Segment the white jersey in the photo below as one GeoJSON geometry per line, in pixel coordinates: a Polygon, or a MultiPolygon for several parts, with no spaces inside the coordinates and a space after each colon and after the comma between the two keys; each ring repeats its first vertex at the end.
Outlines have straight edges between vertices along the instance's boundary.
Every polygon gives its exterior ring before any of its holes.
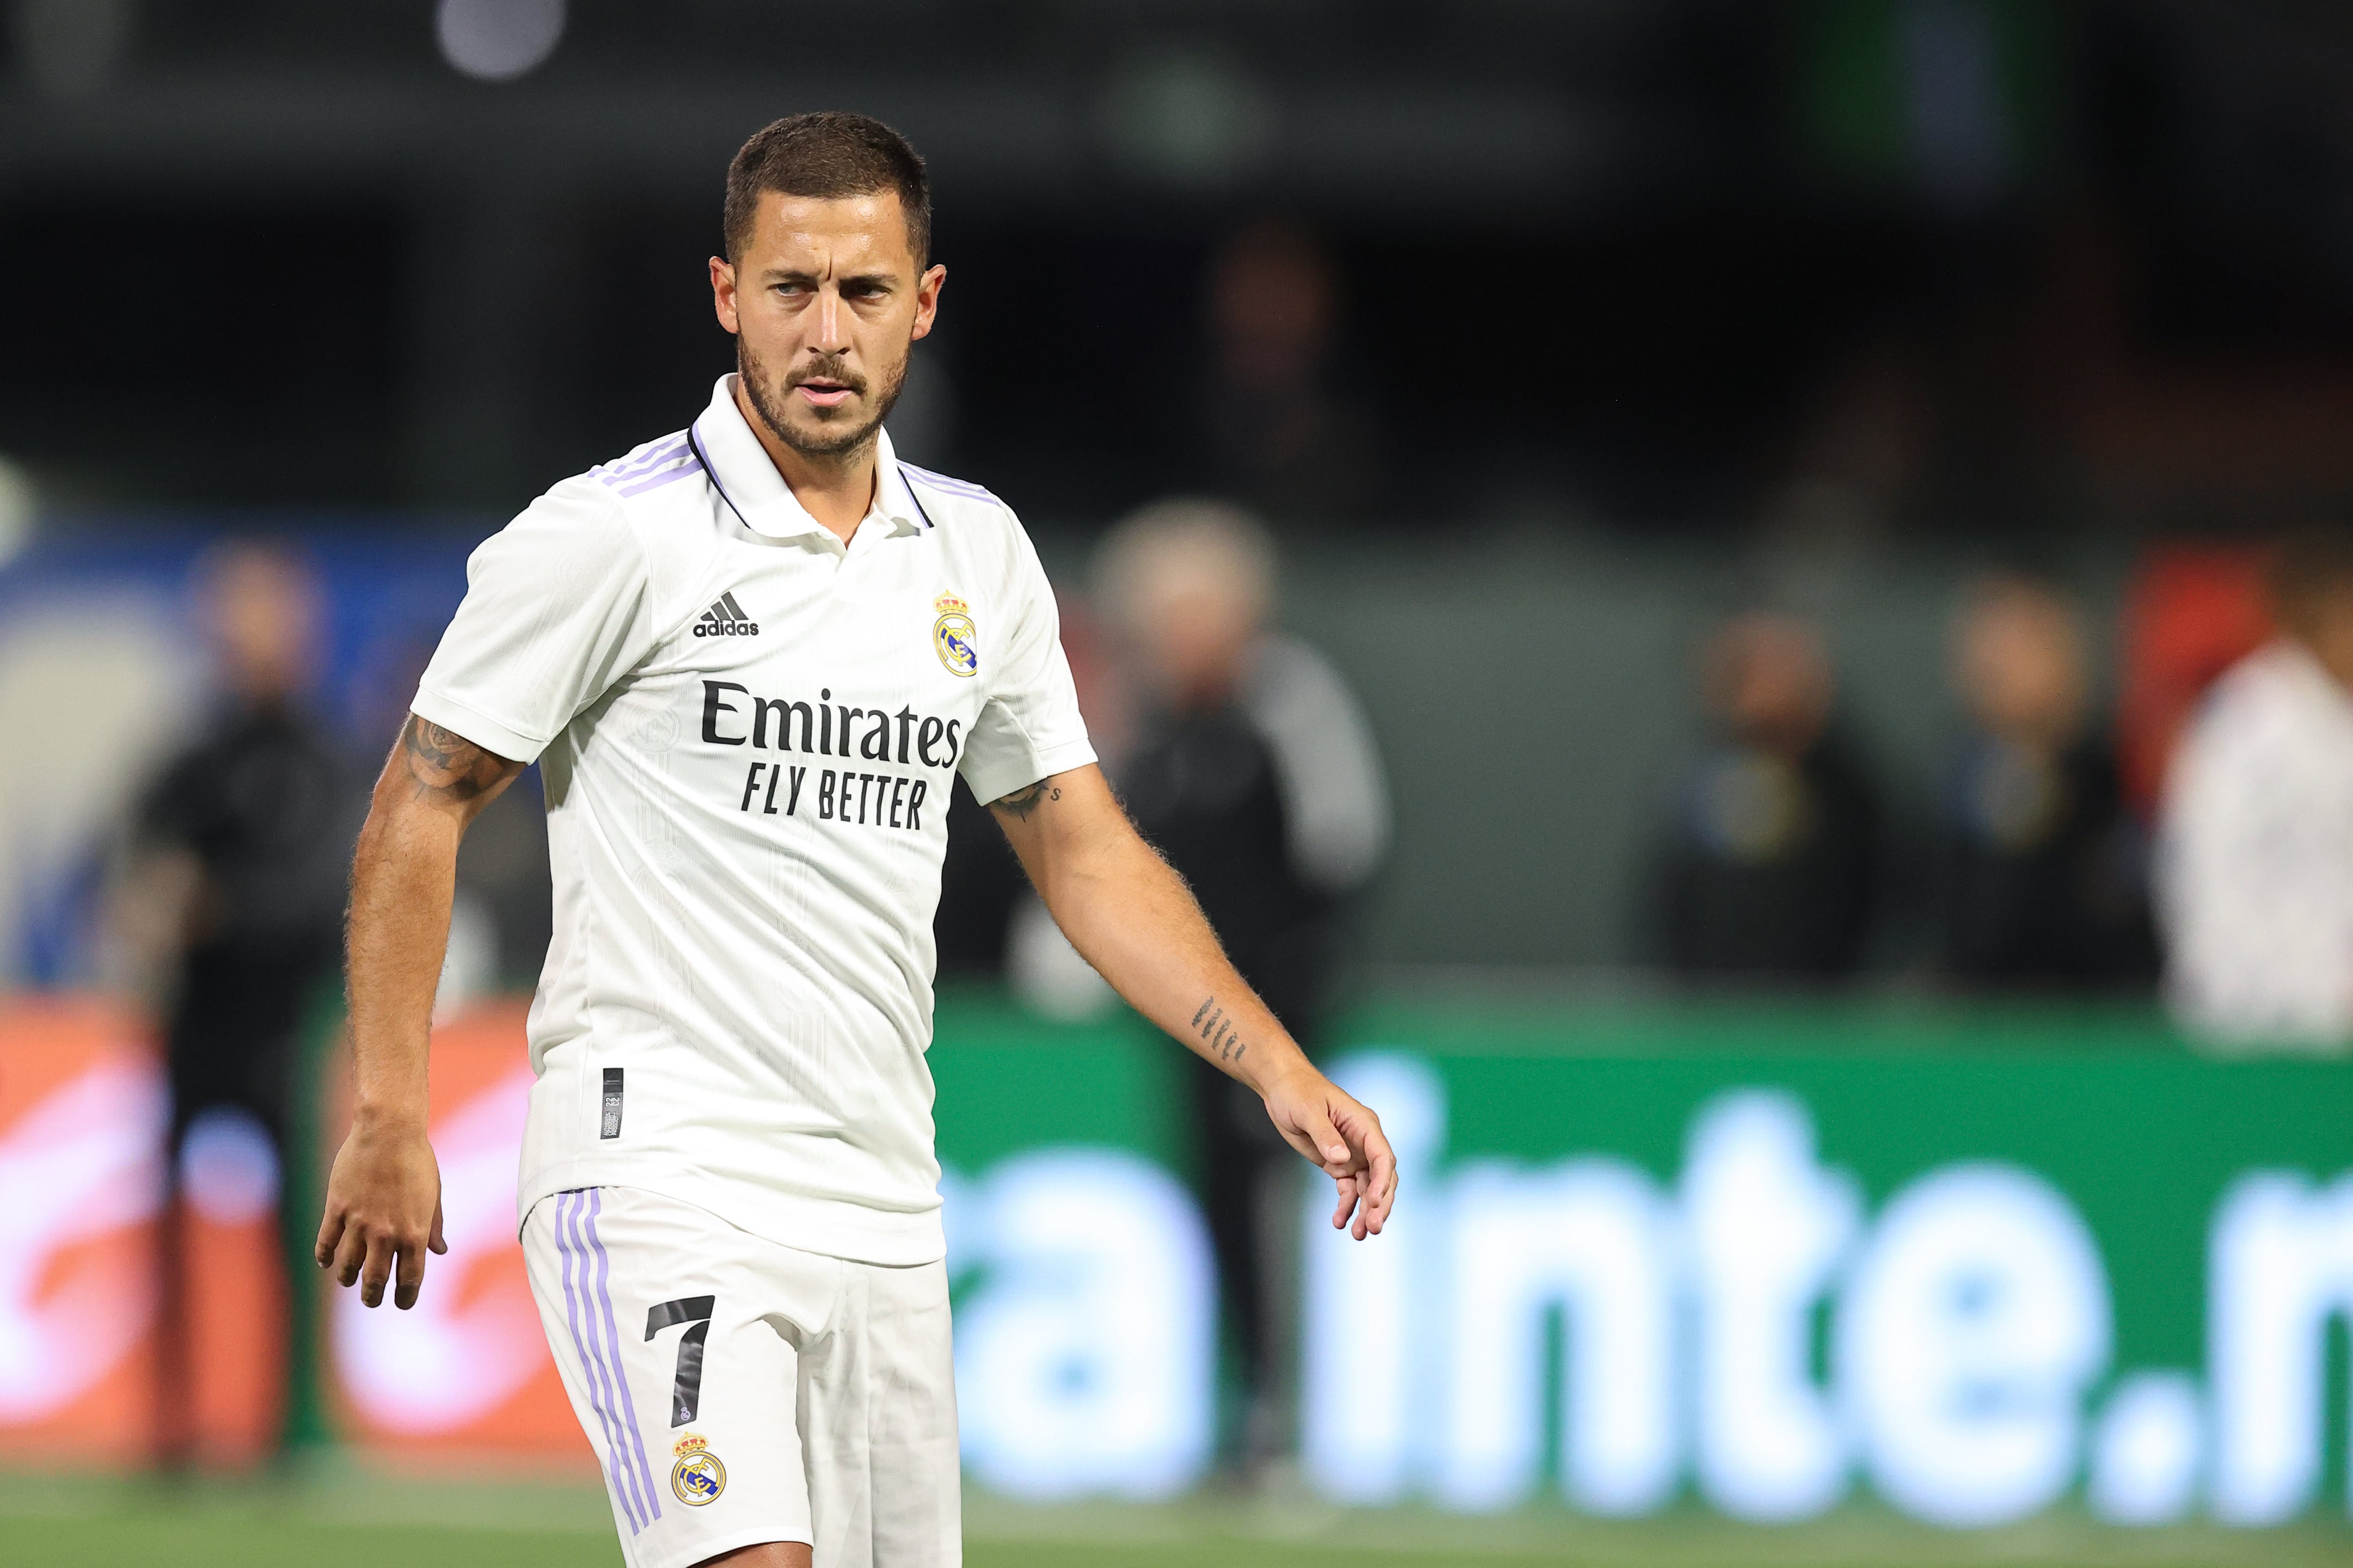
{"type": "Polygon", "coordinates": [[[2176,752],[2169,773],[2159,833],[2158,890],[2168,951],[2167,987],[2176,1010],[2191,1028],[2220,1040],[2339,1046],[2353,1041],[2353,700],[2300,645],[2284,638],[2245,658],[2220,680],[2176,752]]]}
{"type": "Polygon", "coordinates": [[[675,1197],[789,1247],[866,1262],[910,1266],[943,1257],[929,1070],[934,916],[954,776],[985,802],[1093,759],[1059,638],[1055,603],[1032,546],[1010,510],[983,489],[901,464],[881,437],[875,502],[846,547],[799,506],[737,409],[728,376],[691,427],[558,485],[473,552],[468,594],[422,679],[414,711],[502,757],[542,763],[548,811],[555,927],[528,1026],[534,1085],[522,1157],[520,1213],[559,1190],[620,1184],[675,1197]]]}

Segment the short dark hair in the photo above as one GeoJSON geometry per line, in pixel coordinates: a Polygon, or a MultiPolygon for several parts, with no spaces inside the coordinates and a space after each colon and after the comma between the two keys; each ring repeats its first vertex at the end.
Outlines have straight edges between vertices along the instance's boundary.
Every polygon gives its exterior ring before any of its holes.
{"type": "Polygon", "coordinates": [[[726,254],[733,262],[749,241],[761,195],[768,192],[828,200],[893,190],[901,200],[910,247],[919,272],[928,265],[932,214],[924,162],[904,137],[877,119],[849,111],[827,110],[788,116],[768,124],[747,140],[732,160],[727,176],[723,221],[726,254]]]}

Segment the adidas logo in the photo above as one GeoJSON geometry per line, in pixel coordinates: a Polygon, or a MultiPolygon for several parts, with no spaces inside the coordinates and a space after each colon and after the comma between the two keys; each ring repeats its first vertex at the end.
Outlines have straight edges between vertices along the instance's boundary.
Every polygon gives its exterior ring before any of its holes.
{"type": "Polygon", "coordinates": [[[702,637],[759,635],[760,626],[749,619],[730,590],[710,607],[694,626],[694,637],[702,637]]]}

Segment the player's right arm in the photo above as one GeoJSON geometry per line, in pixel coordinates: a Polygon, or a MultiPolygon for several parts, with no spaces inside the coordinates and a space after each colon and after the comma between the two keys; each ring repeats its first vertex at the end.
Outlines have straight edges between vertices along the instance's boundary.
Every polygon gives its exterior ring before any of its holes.
{"type": "Polygon", "coordinates": [[[332,1165],[314,1258],[345,1287],[359,1283],[365,1306],[380,1305],[388,1278],[394,1279],[396,1306],[412,1307],[422,1283],[426,1251],[442,1252],[438,1163],[427,1141],[427,1060],[431,1014],[449,930],[459,844],[469,824],[522,771],[523,764],[493,754],[448,729],[411,714],[380,775],[354,858],[347,932],[349,1028],[353,1059],[353,1124],[332,1165]]]}

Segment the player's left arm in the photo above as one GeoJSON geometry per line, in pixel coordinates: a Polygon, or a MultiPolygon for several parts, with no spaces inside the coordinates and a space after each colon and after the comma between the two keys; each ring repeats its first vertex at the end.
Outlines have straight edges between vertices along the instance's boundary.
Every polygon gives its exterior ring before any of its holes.
{"type": "Polygon", "coordinates": [[[1335,1227],[1349,1227],[1358,1239],[1380,1231],[1395,1202],[1395,1158],[1376,1115],[1320,1073],[1232,966],[1183,879],[1138,836],[1097,766],[1090,764],[1049,777],[991,803],[990,807],[1050,911],[1075,948],[1138,1011],[1208,1061],[1259,1092],[1281,1136],[1334,1179],[1339,1194],[1335,1227]]]}

